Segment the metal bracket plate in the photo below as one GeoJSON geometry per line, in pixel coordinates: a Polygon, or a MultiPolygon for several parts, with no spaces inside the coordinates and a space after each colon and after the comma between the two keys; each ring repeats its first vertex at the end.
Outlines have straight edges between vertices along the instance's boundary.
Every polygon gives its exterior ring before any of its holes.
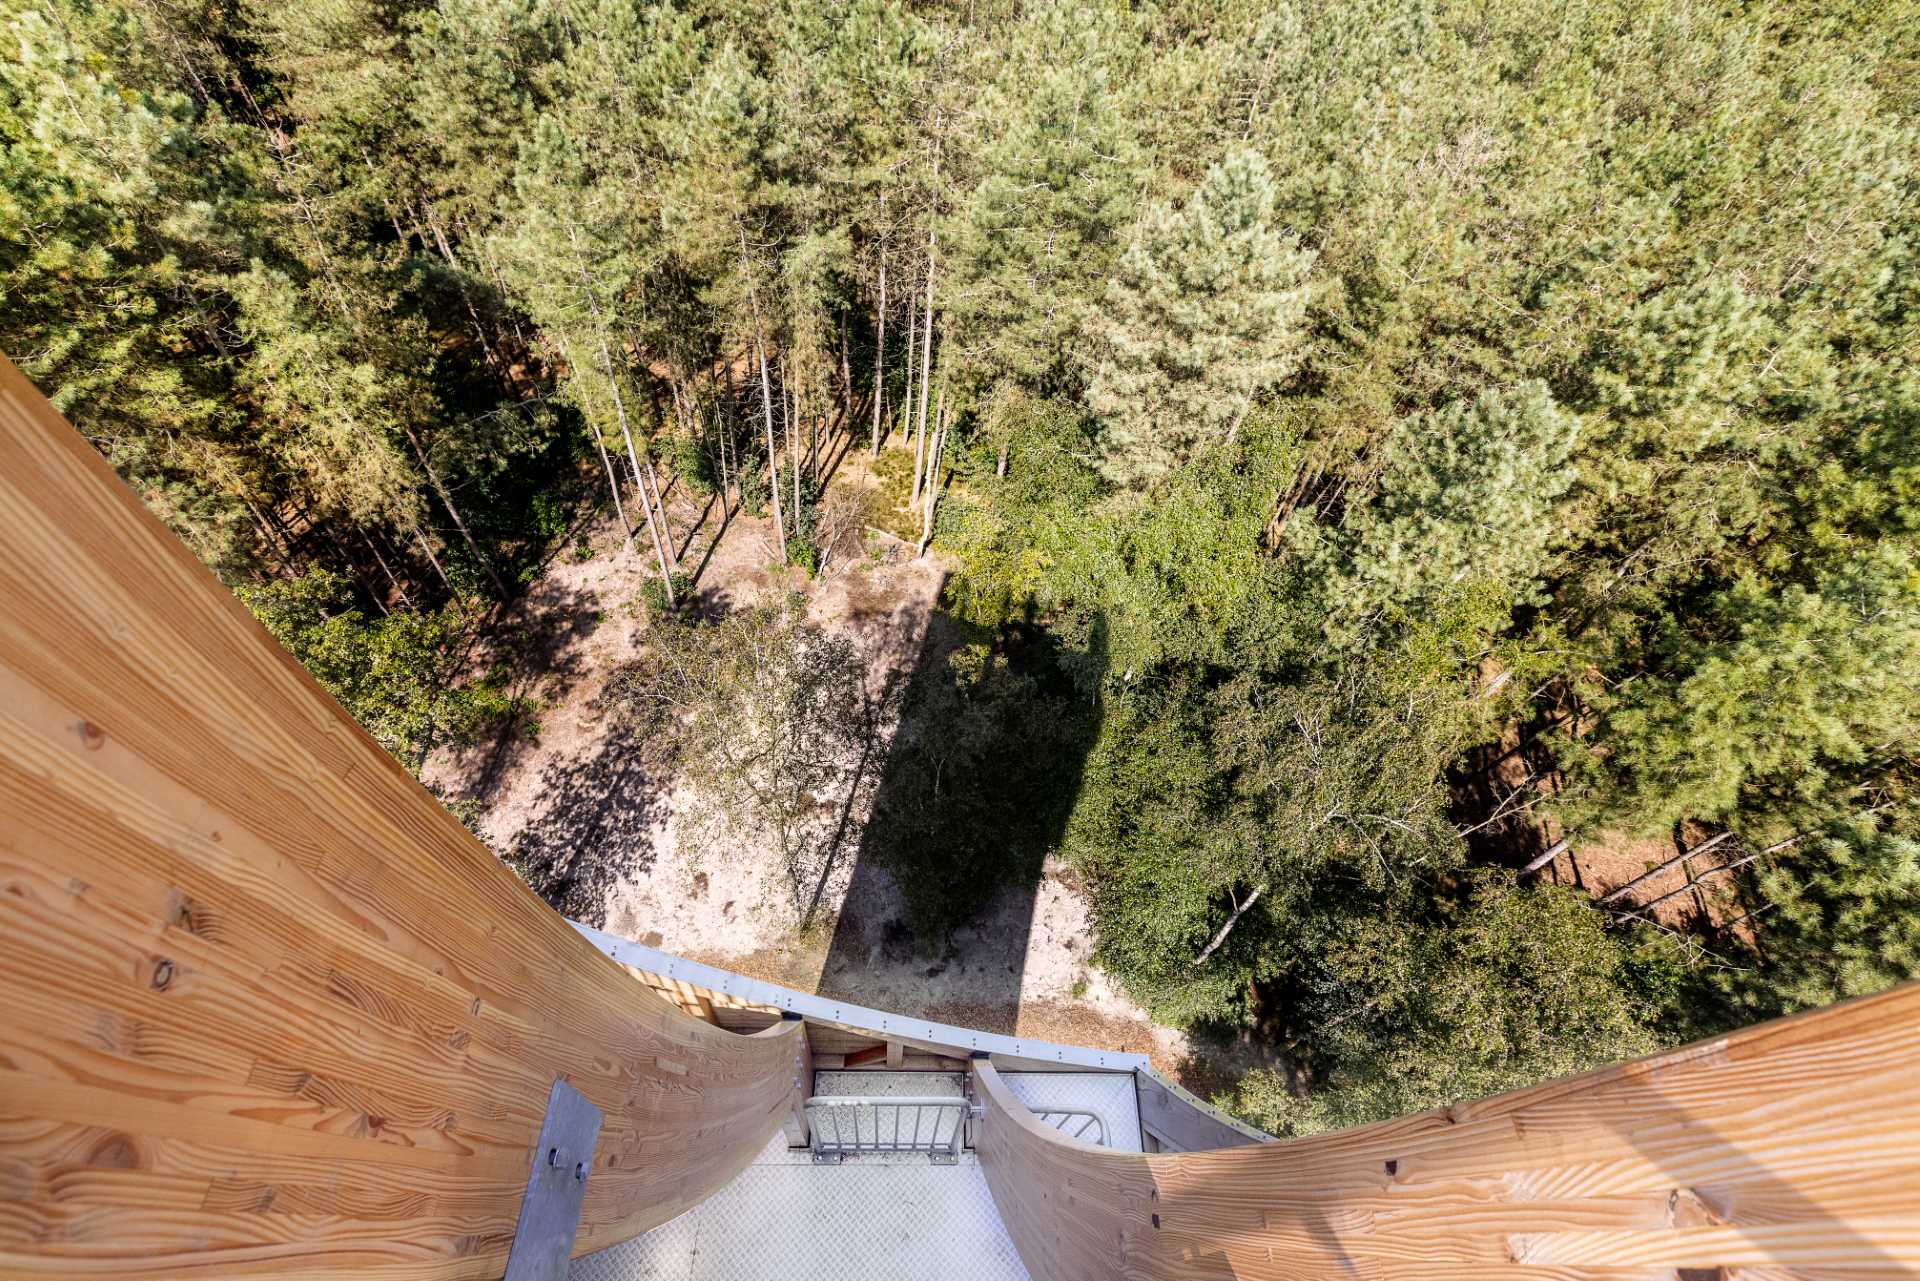
{"type": "Polygon", "coordinates": [[[582,1206],[602,1117],[600,1110],[566,1082],[557,1079],[551,1090],[545,1118],[532,1155],[532,1165],[503,1281],[564,1281],[581,1214],[582,1206]]]}

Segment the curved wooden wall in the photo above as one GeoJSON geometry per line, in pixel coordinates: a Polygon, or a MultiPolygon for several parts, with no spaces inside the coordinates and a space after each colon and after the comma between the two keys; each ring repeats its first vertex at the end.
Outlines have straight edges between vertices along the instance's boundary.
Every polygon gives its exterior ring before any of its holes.
{"type": "Polygon", "coordinates": [[[1149,1155],[1094,1148],[1039,1124],[986,1065],[976,1065],[977,1091],[985,1104],[977,1146],[996,1205],[1034,1281],[1393,1279],[1397,1281],[1577,1281],[1584,1278],[1779,1279],[1920,1277],[1920,986],[1910,985],[1637,1062],[1487,1100],[1324,1136],[1195,1153],[1149,1155]]]}
{"type": "Polygon", "coordinates": [[[501,1275],[551,1082],[564,1076],[605,1113],[576,1251],[607,1246],[668,1219],[723,1185],[781,1127],[804,1043],[797,1023],[742,1037],[685,1016],[605,958],[527,890],[327,698],[6,361],[0,358],[0,1275],[494,1277],[501,1275]]]}

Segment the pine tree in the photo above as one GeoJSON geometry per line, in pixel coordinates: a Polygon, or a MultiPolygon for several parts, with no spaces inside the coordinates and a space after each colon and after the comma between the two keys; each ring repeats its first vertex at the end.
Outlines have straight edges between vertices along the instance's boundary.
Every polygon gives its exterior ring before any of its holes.
{"type": "Polygon", "coordinates": [[[1212,168],[1182,208],[1156,204],[1142,217],[1107,289],[1104,307],[1088,319],[1086,402],[1099,420],[1102,470],[1120,485],[1149,485],[1209,444],[1230,440],[1258,394],[1286,378],[1298,364],[1308,291],[1304,282],[1314,257],[1274,223],[1274,179],[1258,153],[1237,149],[1212,168]]]}
{"type": "Polygon", "coordinates": [[[1566,464],[1578,438],[1580,419],[1557,406],[1543,383],[1532,382],[1401,421],[1388,444],[1376,500],[1349,512],[1341,528],[1326,536],[1310,521],[1293,526],[1293,535],[1322,569],[1330,634],[1347,636],[1388,612],[1403,620],[1475,585],[1486,585],[1508,600],[1526,599],[1534,589],[1560,518],[1554,502],[1575,480],[1566,464]]]}

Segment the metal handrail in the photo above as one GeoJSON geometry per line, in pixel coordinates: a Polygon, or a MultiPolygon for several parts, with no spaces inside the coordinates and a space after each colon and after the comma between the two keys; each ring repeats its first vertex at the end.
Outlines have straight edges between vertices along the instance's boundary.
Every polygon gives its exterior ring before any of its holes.
{"type": "Polygon", "coordinates": [[[1034,1115],[1043,1123],[1057,1129],[1070,1138],[1080,1139],[1098,1146],[1108,1146],[1104,1119],[1100,1114],[1083,1109],[1033,1108],[1034,1115]],[[1068,1129],[1077,1120],[1078,1124],[1068,1129]],[[1093,1137],[1087,1137],[1090,1130],[1093,1137]]]}
{"type": "Polygon", "coordinates": [[[956,1164],[964,1141],[968,1101],[960,1097],[815,1096],[805,1103],[811,1151],[816,1162],[841,1162],[849,1155],[915,1152],[925,1152],[935,1164],[956,1164]]]}

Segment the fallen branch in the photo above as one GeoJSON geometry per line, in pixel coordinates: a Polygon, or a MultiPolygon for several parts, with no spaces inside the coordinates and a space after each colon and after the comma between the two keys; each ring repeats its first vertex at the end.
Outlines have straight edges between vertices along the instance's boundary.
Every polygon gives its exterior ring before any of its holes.
{"type": "Polygon", "coordinates": [[[1600,898],[1601,905],[1608,905],[1625,897],[1635,889],[1695,855],[1704,853],[1732,839],[1732,832],[1723,832],[1665,861],[1600,898]]]}
{"type": "Polygon", "coordinates": [[[1570,837],[1563,837],[1538,856],[1529,862],[1517,874],[1523,877],[1537,871],[1554,861],[1563,852],[1570,846],[1570,837]]]}

